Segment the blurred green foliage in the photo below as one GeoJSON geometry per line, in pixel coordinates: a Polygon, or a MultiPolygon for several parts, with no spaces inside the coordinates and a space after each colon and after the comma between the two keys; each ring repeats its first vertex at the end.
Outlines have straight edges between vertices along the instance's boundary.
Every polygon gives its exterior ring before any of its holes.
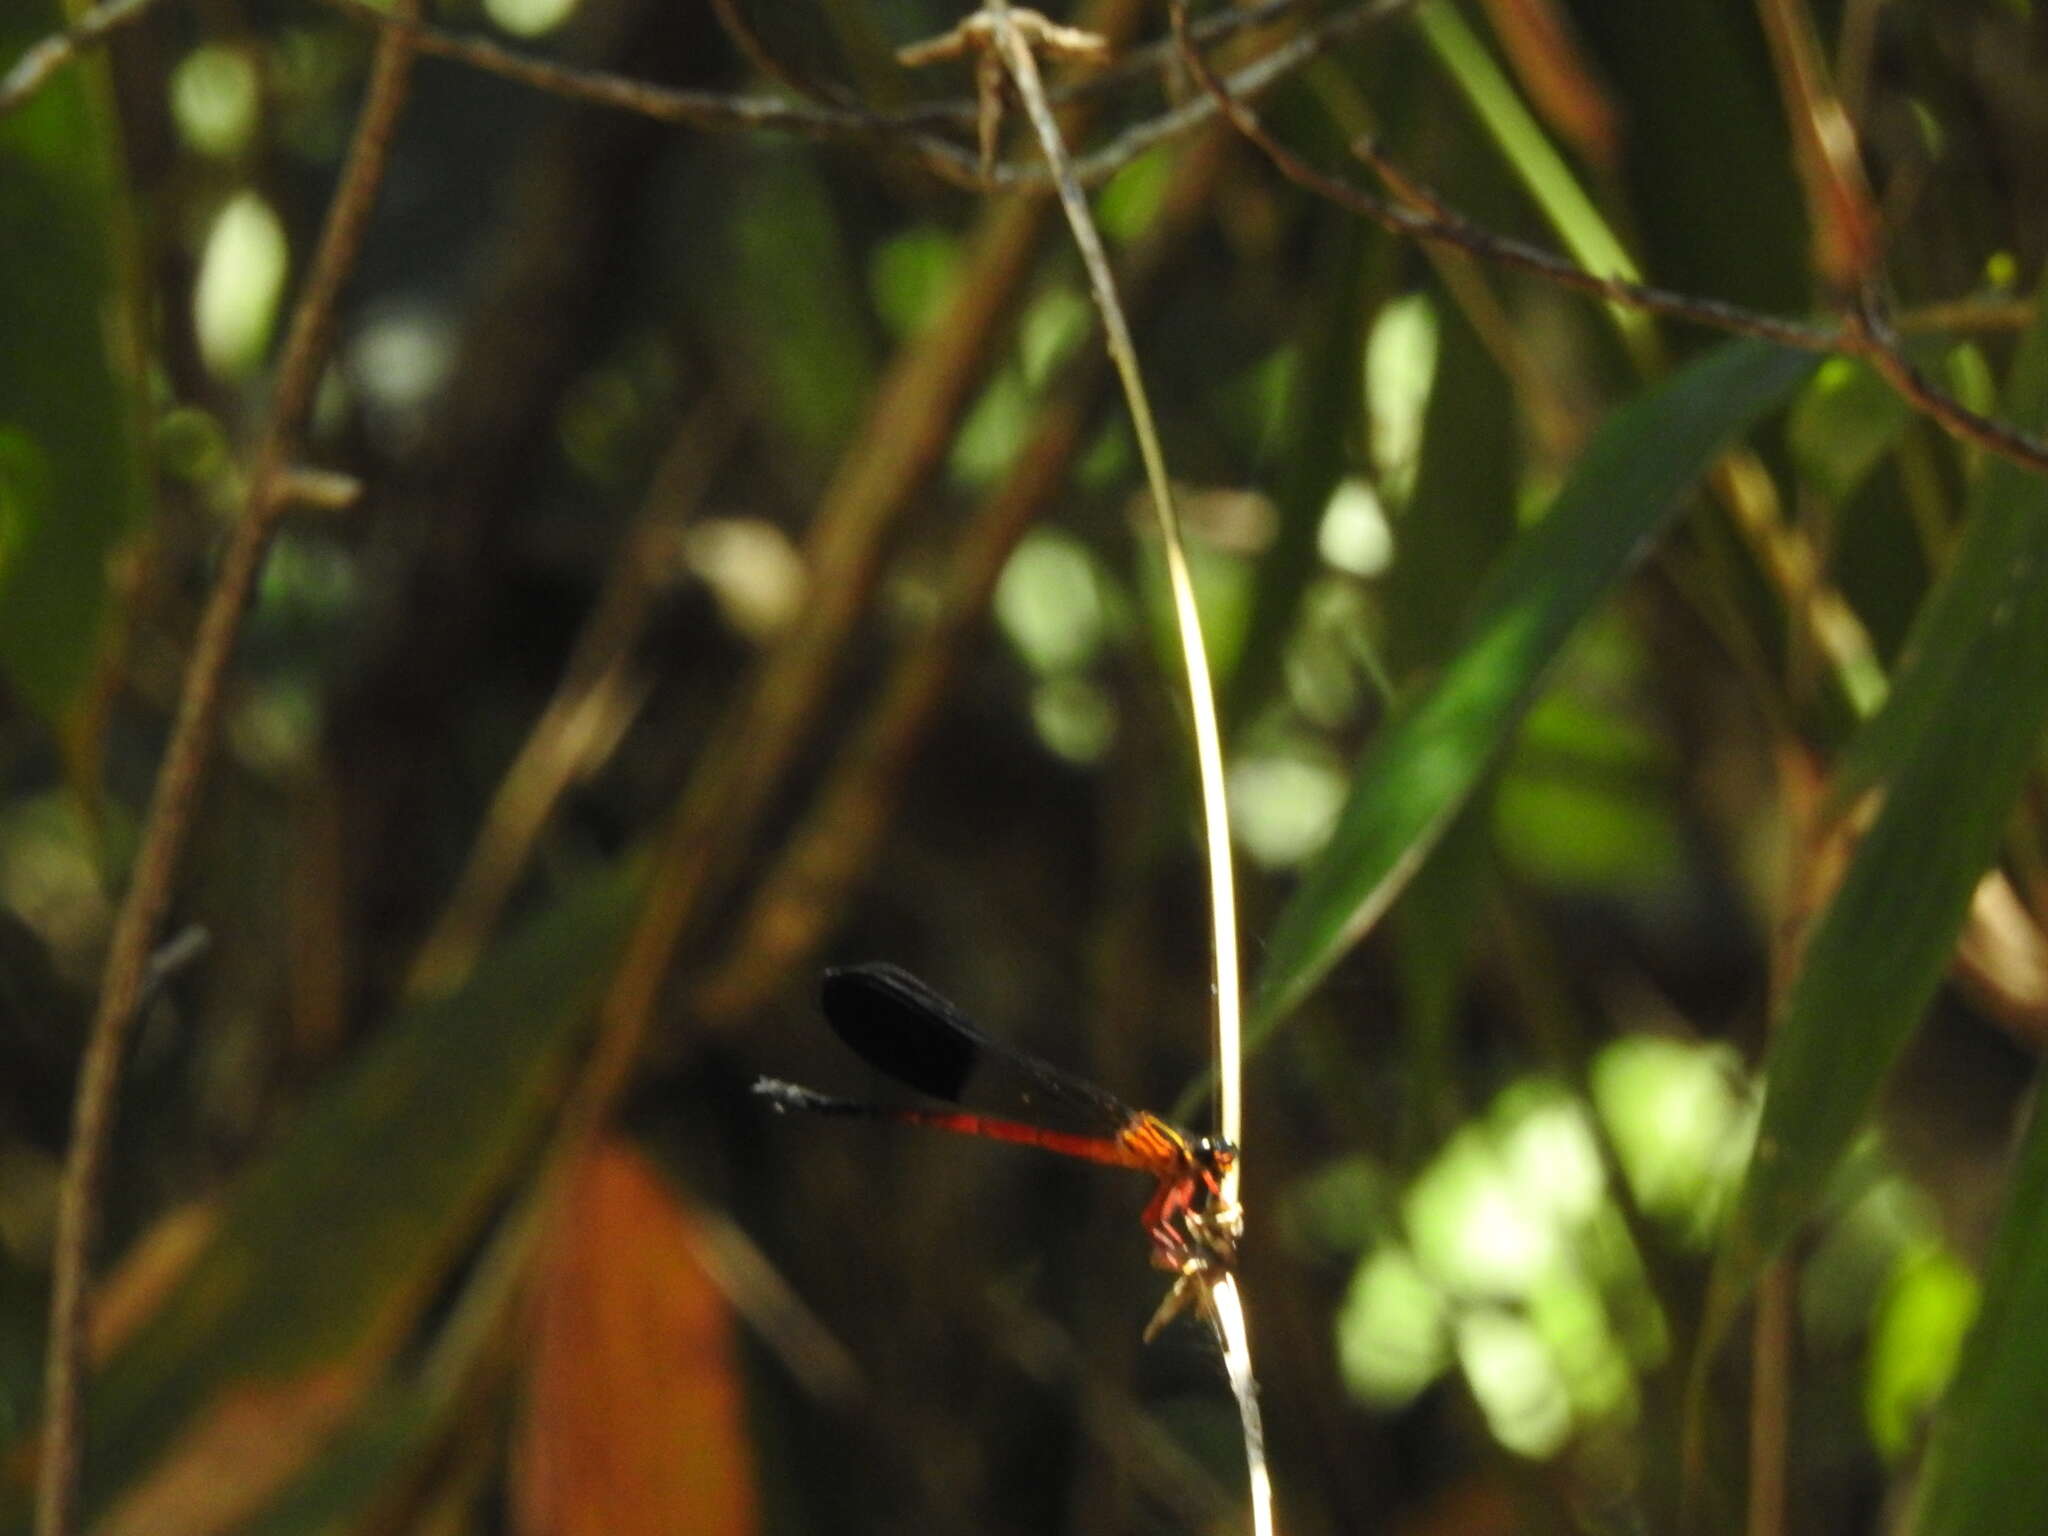
{"type": "MultiPolygon", "coordinates": [[[[817,965],[887,955],[928,974],[1000,1030],[1144,1103],[1198,1105],[1209,999],[1183,704],[1160,559],[1078,264],[1049,208],[961,190],[882,137],[699,132],[422,62],[299,457],[362,488],[288,519],[259,580],[175,909],[213,948],[164,984],[139,1021],[104,1219],[107,1319],[86,1458],[92,1506],[153,1529],[516,1531],[531,1440],[511,1435],[538,1325],[522,1305],[610,999],[665,975],[614,1122],[666,1161],[752,1346],[715,1394],[744,1429],[775,1529],[1234,1530],[1240,1520],[1236,1418],[1195,1332],[1136,1349],[1159,1288],[1129,1223],[1143,1190],[1006,1151],[764,1116],[744,1089],[757,1070],[853,1088],[810,1004],[817,965]]],[[[1941,429],[1870,369],[1586,300],[1490,262],[1405,243],[1312,197],[1227,133],[1183,125],[1094,189],[1177,482],[1224,711],[1258,1045],[1249,1065],[1247,1286],[1283,1511],[1299,1530],[1446,1528],[1482,1507],[1528,1531],[1803,1530],[2032,1531],[2048,1521],[2033,1428],[2048,1407],[2048,1133],[2023,1107],[2048,1005],[2039,729],[2048,706],[2048,480],[1941,429]],[[1762,1276],[1789,1337],[1744,1326],[1762,1276]],[[1682,1513],[1688,1443],[1709,1496],[1682,1513]]],[[[166,0],[0,119],[0,1491],[17,1527],[27,1507],[54,1192],[83,1025],[220,544],[267,418],[274,360],[357,118],[370,23],[323,7],[192,8],[166,0]]],[[[1486,227],[1696,296],[1826,319],[1788,92],[1751,8],[1430,1],[1331,44],[1260,99],[1264,123],[1309,162],[1366,181],[1355,134],[1486,227]]],[[[1972,409],[2038,431],[2048,417],[2039,271],[2048,236],[2038,7],[2001,0],[1847,0],[1807,14],[1884,216],[1882,295],[1920,372],[1972,409]]],[[[970,65],[906,71],[892,52],[960,20],[933,0],[679,7],[639,0],[448,0],[439,23],[635,81],[897,112],[973,152],[970,65]]],[[[1069,130],[1092,149],[1195,98],[1173,64],[1109,74],[1069,130]]],[[[1104,0],[1059,14],[1141,45],[1167,29],[1158,5],[1104,0]]],[[[1254,28],[1233,65],[1354,4],[1322,0],[1254,28]]],[[[0,71],[60,17],[0,20],[0,71]]]]}

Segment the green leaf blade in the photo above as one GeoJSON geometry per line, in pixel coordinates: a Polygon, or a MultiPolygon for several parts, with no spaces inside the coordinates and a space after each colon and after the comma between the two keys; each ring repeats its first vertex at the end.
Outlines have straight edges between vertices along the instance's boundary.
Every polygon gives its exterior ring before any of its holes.
{"type": "Polygon", "coordinates": [[[1786,396],[1813,366],[1812,359],[1744,339],[1715,349],[1615,414],[1588,447],[1577,469],[1542,521],[1515,543],[1485,588],[1464,638],[1434,686],[1377,739],[1360,762],[1351,795],[1329,845],[1307,874],[1275,925],[1255,996],[1256,1028],[1274,1027],[1388,908],[1506,743],[1566,640],[1666,522],[1678,498],[1726,443],[1786,396]]]}
{"type": "Polygon", "coordinates": [[[2008,1202],[1991,1250],[1982,1305],[1955,1379],[1936,1421],[1914,1524],[1915,1536],[1970,1536],[1982,1532],[2048,1529],[2048,1461],[2040,1451],[2041,1424],[2048,1421],[2048,1358],[2039,1345],[2040,1318],[2048,1314],[2048,1120],[2036,1110],[2020,1154],[2008,1202]]]}
{"type": "MultiPolygon", "coordinates": [[[[1887,1074],[1944,976],[1974,889],[1990,863],[2037,750],[2048,707],[2048,481],[2002,461],[1986,467],[1960,547],[1917,620],[1887,702],[1847,751],[1842,785],[1881,790],[1883,803],[1836,893],[1818,920],[1772,1036],[1764,1067],[1766,1095],[1755,1153],[1717,1262],[1707,1341],[1729,1321],[1759,1271],[1811,1210],[1846,1148],[1873,1113],[1887,1074]]],[[[2007,414],[2021,424],[2039,424],[2048,413],[2048,328],[2036,324],[2015,366],[2007,414]]]]}

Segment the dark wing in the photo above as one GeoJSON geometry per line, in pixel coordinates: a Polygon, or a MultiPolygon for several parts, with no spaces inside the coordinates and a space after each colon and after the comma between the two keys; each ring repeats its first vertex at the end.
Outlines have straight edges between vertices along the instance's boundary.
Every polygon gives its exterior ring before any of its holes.
{"type": "Polygon", "coordinates": [[[821,1005],[828,1022],[847,1045],[872,1066],[909,1087],[947,1101],[960,1102],[968,1080],[988,1063],[996,1063],[997,1075],[1016,1078],[1017,1097],[1027,1103],[1039,1095],[1083,1109],[1109,1129],[1120,1128],[1134,1113],[1105,1091],[1019,1049],[988,1036],[951,1003],[906,971],[885,962],[826,970],[821,987],[821,1005]]]}

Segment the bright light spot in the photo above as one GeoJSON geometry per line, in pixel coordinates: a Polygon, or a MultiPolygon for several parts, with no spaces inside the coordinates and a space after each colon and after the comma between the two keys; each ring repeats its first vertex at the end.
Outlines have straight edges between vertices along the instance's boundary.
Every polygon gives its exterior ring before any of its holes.
{"type": "Polygon", "coordinates": [[[403,434],[421,423],[419,418],[451,374],[455,337],[445,313],[422,305],[389,306],[365,321],[352,339],[348,352],[349,375],[365,408],[377,418],[380,430],[403,434]]]}
{"type": "Polygon", "coordinates": [[[1931,1244],[1903,1259],[1876,1313],[1870,1348],[1864,1408],[1874,1442],[1888,1456],[1900,1456],[1913,1444],[1922,1421],[1948,1387],[1979,1303],[1978,1280],[1945,1249],[1931,1244]]]}
{"type": "Polygon", "coordinates": [[[957,431],[948,460],[948,473],[957,481],[970,487],[988,484],[1012,462],[1030,429],[1033,403],[1019,369],[1004,369],[991,379],[957,431]]]}
{"type": "Polygon", "coordinates": [[[1392,302],[1383,309],[1371,331],[1366,350],[1365,369],[1373,454],[1385,484],[1400,488],[1403,496],[1411,482],[1423,439],[1425,416],[1437,364],[1438,334],[1435,312],[1427,298],[1417,293],[1392,302]]]}
{"type": "Polygon", "coordinates": [[[1019,326],[1018,349],[1026,384],[1035,390],[1047,384],[1058,365],[1086,339],[1093,312],[1087,299],[1073,289],[1059,288],[1046,292],[1028,307],[1019,326]]]}
{"type": "Polygon", "coordinates": [[[484,0],[484,10],[494,23],[507,32],[520,37],[537,37],[560,26],[575,10],[579,0],[484,0]]]}
{"type": "Polygon", "coordinates": [[[1527,1322],[1503,1312],[1476,1309],[1460,1316],[1456,1329],[1456,1350],[1473,1392],[1496,1439],[1507,1449],[1533,1459],[1545,1458],[1561,1448],[1573,1428],[1570,1401],[1543,1339],[1527,1322]]]}
{"type": "Polygon", "coordinates": [[[1591,1074],[1594,1101],[1634,1195],[1645,1212],[1678,1225],[1694,1241],[1707,1238],[1746,1162],[1755,1136],[1756,1106],[1741,1084],[1739,1060],[1728,1049],[1639,1034],[1612,1043],[1596,1057],[1591,1074]]]}
{"type": "Polygon", "coordinates": [[[1114,702],[1105,690],[1083,677],[1071,675],[1050,679],[1034,690],[1031,703],[1033,724],[1049,750],[1072,762],[1087,763],[1099,760],[1114,739],[1116,716],[1114,702]]]}
{"type": "Polygon", "coordinates": [[[222,45],[205,45],[188,54],[173,70],[169,88],[171,113],[186,142],[197,151],[219,157],[232,156],[246,147],[255,129],[260,97],[260,84],[255,65],[243,49],[222,45]]]}
{"type": "Polygon", "coordinates": [[[882,240],[870,258],[870,286],[875,306],[892,333],[901,338],[912,336],[936,316],[951,291],[961,263],[960,242],[952,233],[934,225],[918,225],[882,240]]]}
{"type": "Polygon", "coordinates": [[[1583,1419],[1609,1419],[1634,1410],[1637,1401],[1633,1371],[1615,1337],[1602,1298],[1594,1288],[1578,1275],[1560,1274],[1535,1287],[1527,1301],[1528,1320],[1545,1343],[1551,1364],[1557,1373],[1575,1413],[1583,1419]]]}
{"type": "Polygon", "coordinates": [[[1325,846],[1347,792],[1343,773],[1327,762],[1297,751],[1241,757],[1231,764],[1229,774],[1229,803],[1233,834],[1253,859],[1271,869],[1296,866],[1325,846]]]}
{"type": "Polygon", "coordinates": [[[1435,1380],[1449,1362],[1449,1342],[1441,1295],[1408,1255],[1397,1248],[1383,1247],[1358,1266],[1335,1321],[1340,1369],[1347,1388],[1357,1397],[1379,1408],[1399,1408],[1435,1380]]]}
{"type": "Polygon", "coordinates": [[[684,562],[708,586],[727,621],[739,632],[759,642],[775,635],[795,616],[807,589],[807,574],[801,558],[780,529],[759,518],[706,518],[693,523],[683,535],[684,562]]]}
{"type": "Polygon", "coordinates": [[[1062,535],[1041,530],[1026,537],[1007,563],[995,591],[994,608],[999,622],[1024,659],[1040,674],[1076,669],[1093,658],[1103,642],[1106,625],[1105,605],[1091,557],[1080,544],[1062,535]]]}
{"type": "Polygon", "coordinates": [[[271,335],[288,270],[289,250],[283,227],[266,202],[252,191],[242,191],[229,200],[214,221],[202,254],[194,297],[194,326],[202,359],[211,372],[226,379],[245,376],[261,362],[271,335]]]}
{"type": "Polygon", "coordinates": [[[1508,1178],[1486,1132],[1474,1126],[1459,1133],[1415,1181],[1405,1203],[1406,1224],[1418,1258],[1427,1271],[1455,1294],[1519,1298],[1561,1261],[1560,1239],[1547,1209],[1532,1205],[1508,1178]]]}
{"type": "Polygon", "coordinates": [[[1115,243],[1128,243],[1144,232],[1163,206],[1175,158],[1164,150],[1153,150],[1127,163],[1103,188],[1097,199],[1097,219],[1105,235],[1115,243]]]}
{"type": "Polygon", "coordinates": [[[250,768],[279,779],[303,773],[312,757],[318,737],[321,715],[314,691],[298,681],[277,681],[248,688],[228,721],[227,736],[238,757],[250,768]]]}
{"type": "Polygon", "coordinates": [[[1504,1104],[1502,1119],[1509,1122],[1497,1142],[1510,1182],[1531,1206],[1547,1210],[1559,1221],[1573,1228],[1591,1218],[1600,1207],[1606,1190],[1601,1157],[1586,1115],[1579,1102],[1546,1089],[1535,1089],[1518,1104],[1504,1104]]]}
{"type": "Polygon", "coordinates": [[[1349,478],[1339,483],[1326,507],[1318,531],[1318,551],[1330,566],[1366,579],[1383,573],[1393,558],[1393,533],[1375,491],[1361,479],[1349,478]]]}

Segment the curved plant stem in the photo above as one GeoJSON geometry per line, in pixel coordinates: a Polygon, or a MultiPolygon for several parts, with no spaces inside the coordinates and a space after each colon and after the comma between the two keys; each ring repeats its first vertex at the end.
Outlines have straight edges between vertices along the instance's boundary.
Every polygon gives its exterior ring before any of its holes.
{"type": "MultiPolygon", "coordinates": [[[[990,0],[980,14],[1039,140],[1100,312],[1107,348],[1119,374],[1144,464],[1170,581],[1194,733],[1209,874],[1216,1032],[1218,1134],[1234,1144],[1242,1140],[1241,1052],[1242,1027],[1234,879],[1220,728],[1195,595],[1164,460],[1134,346],[1103,245],[1052,113],[1029,39],[1006,0],[990,0]]],[[[1257,1536],[1273,1530],[1272,1495],[1245,1315],[1234,1274],[1195,1269],[1180,1276],[1175,1295],[1187,1286],[1220,1339],[1240,1417],[1250,1483],[1252,1526],[1257,1536]]],[[[1239,1168],[1234,1162],[1223,1181],[1224,1220],[1234,1229],[1242,1220],[1237,1207],[1239,1168]]]]}

